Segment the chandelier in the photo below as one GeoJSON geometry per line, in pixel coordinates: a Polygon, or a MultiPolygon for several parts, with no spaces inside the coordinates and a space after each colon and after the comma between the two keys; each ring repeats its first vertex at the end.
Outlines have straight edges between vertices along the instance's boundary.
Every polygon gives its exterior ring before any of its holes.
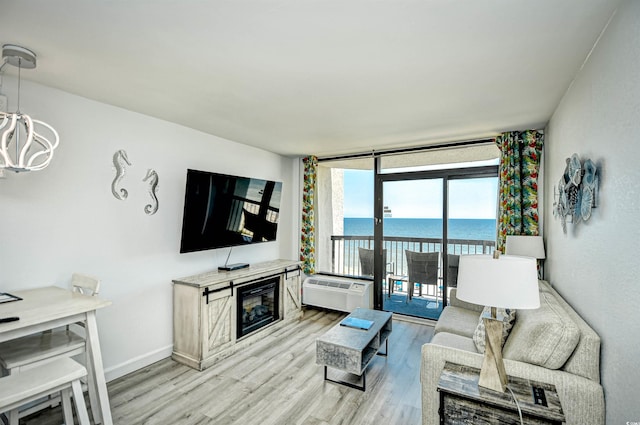
{"type": "Polygon", "coordinates": [[[17,110],[13,113],[4,112],[0,111],[0,168],[16,172],[34,171],[41,170],[48,166],[59,143],[59,135],[53,127],[41,121],[33,119],[29,116],[20,112],[20,97],[21,69],[32,69],[36,67],[36,55],[31,51],[22,47],[7,44],[2,47],[3,62],[0,68],[0,73],[6,64],[18,67],[18,81],[17,110]],[[40,133],[41,129],[48,130],[47,137],[40,133]]]}

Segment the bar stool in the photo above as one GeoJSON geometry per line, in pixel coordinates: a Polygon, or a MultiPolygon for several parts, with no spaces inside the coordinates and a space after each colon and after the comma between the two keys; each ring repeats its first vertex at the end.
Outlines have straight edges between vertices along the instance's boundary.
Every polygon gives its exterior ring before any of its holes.
{"type": "MultiPolygon", "coordinates": [[[[22,371],[58,358],[72,357],[79,355],[86,355],[86,338],[80,334],[85,330],[78,328],[79,334],[68,326],[64,328],[47,331],[0,343],[0,366],[11,375],[18,374],[22,371]]],[[[94,297],[99,293],[100,281],[96,278],[75,272],[71,279],[73,291],[94,297]]],[[[17,413],[17,419],[8,425],[18,425],[18,419],[45,408],[57,406],[60,398],[52,397],[31,405],[17,413]]],[[[93,373],[88,374],[88,387],[91,405],[94,410],[98,404],[92,379],[93,373]]],[[[70,326],[84,328],[84,323],[78,323],[70,326]]],[[[87,360],[86,364],[91,373],[91,364],[87,360]]],[[[14,417],[16,413],[12,413],[10,417],[14,417]]]]}
{"type": "Polygon", "coordinates": [[[65,424],[69,425],[74,424],[70,398],[70,393],[73,393],[73,398],[78,419],[81,425],[90,425],[89,419],[81,386],[80,379],[88,375],[85,367],[70,358],[62,358],[40,365],[0,379],[0,412],[9,412],[9,423],[13,424],[18,422],[17,416],[18,408],[23,405],[39,399],[59,392],[61,396],[65,424]]]}

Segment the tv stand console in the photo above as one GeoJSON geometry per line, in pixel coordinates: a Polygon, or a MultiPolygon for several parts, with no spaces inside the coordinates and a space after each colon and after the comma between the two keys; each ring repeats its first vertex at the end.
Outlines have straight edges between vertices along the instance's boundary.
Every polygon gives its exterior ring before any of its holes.
{"type": "Polygon", "coordinates": [[[268,262],[253,264],[249,267],[228,271],[218,270],[173,280],[173,359],[196,369],[203,370],[239,350],[258,341],[289,323],[301,317],[301,274],[299,261],[275,260],[268,262]],[[238,309],[238,298],[244,289],[250,288],[263,281],[271,283],[275,299],[273,304],[274,316],[269,323],[255,331],[245,334],[238,331],[238,322],[244,313],[242,308],[238,309]]]}

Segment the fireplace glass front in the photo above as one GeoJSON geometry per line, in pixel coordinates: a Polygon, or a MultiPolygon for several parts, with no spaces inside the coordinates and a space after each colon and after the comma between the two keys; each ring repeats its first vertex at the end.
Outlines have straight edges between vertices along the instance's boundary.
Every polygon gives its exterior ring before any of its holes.
{"type": "Polygon", "coordinates": [[[249,334],[275,321],[279,320],[279,277],[269,278],[238,289],[237,324],[237,337],[239,338],[249,334]]]}

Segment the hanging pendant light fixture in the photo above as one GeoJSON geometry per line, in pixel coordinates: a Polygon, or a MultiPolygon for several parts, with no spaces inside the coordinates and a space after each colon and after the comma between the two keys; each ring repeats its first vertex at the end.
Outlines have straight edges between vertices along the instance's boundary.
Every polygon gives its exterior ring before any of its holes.
{"type": "Polygon", "coordinates": [[[13,45],[4,45],[2,50],[3,62],[0,71],[8,64],[18,67],[18,82],[17,109],[15,113],[0,112],[0,169],[4,169],[17,172],[34,171],[41,170],[48,166],[59,143],[59,135],[53,127],[41,121],[33,119],[29,116],[20,112],[20,97],[21,69],[32,69],[36,67],[36,54],[25,48],[13,45]],[[42,127],[52,134],[47,137],[36,131],[36,127],[42,127]]]}

